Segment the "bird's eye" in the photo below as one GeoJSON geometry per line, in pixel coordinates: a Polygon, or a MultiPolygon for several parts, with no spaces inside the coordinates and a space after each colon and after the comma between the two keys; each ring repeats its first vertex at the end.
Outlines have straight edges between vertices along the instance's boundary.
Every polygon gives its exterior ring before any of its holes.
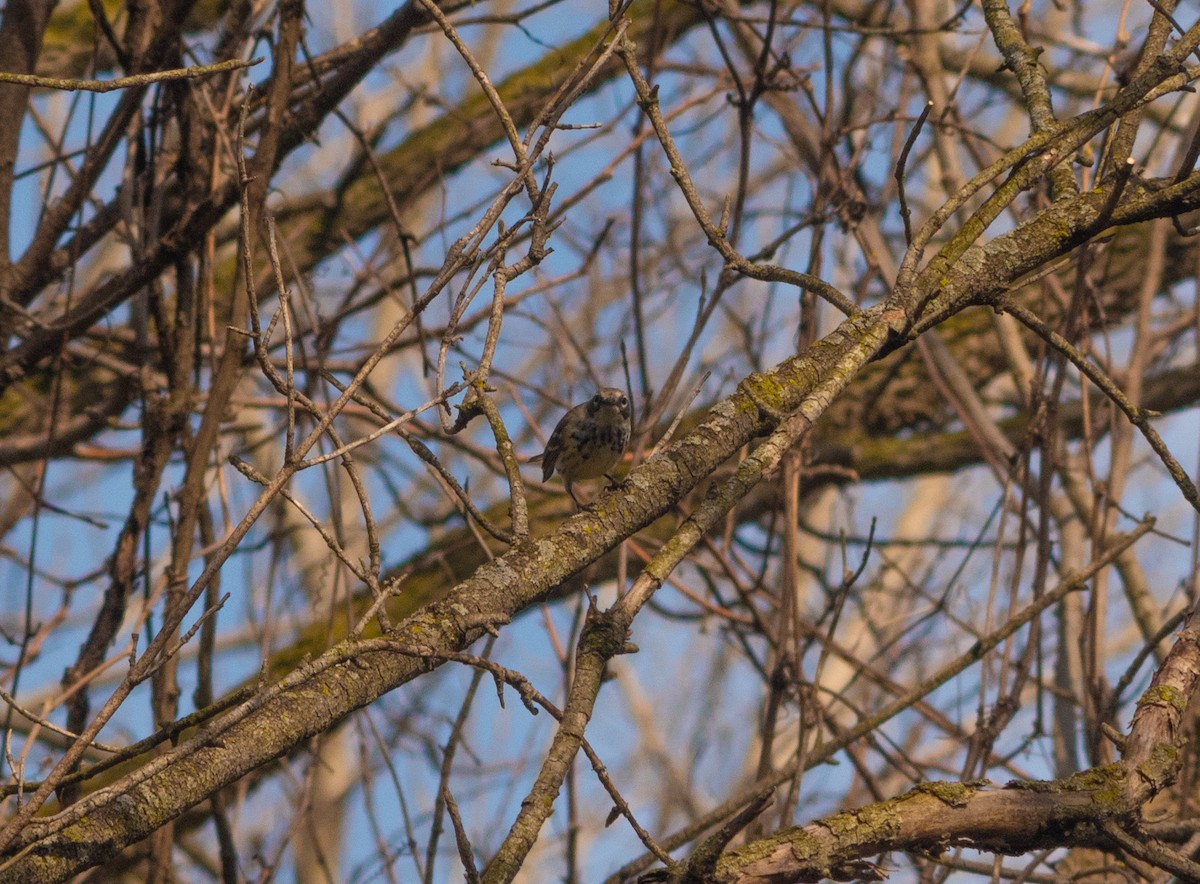
{"type": "Polygon", "coordinates": [[[618,401],[621,408],[627,408],[629,404],[627,396],[621,395],[618,401]]]}

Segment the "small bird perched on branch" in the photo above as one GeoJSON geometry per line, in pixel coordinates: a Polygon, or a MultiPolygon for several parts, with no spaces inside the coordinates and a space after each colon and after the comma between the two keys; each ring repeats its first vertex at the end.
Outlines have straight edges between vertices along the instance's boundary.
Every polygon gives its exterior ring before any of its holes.
{"type": "Polygon", "coordinates": [[[557,424],[543,453],[531,459],[531,463],[542,463],[542,481],[548,481],[556,470],[563,479],[565,488],[577,505],[583,506],[573,492],[572,482],[605,476],[620,460],[629,442],[632,430],[632,411],[629,397],[619,389],[607,387],[601,389],[589,400],[570,409],[557,424]]]}

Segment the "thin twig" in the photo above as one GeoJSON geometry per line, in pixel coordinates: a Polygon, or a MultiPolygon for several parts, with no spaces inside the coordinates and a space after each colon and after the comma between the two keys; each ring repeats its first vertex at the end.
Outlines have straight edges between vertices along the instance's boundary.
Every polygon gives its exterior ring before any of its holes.
{"type": "Polygon", "coordinates": [[[911,129],[908,135],[895,165],[893,174],[898,186],[899,213],[903,221],[906,247],[912,245],[911,212],[907,203],[905,187],[906,165],[911,150],[933,106],[933,100],[928,100],[911,129]]]}
{"type": "Polygon", "coordinates": [[[44,77],[35,75],[0,72],[0,82],[39,88],[46,88],[70,91],[84,91],[102,93],[152,84],[158,82],[198,78],[206,76],[255,66],[263,61],[261,56],[247,61],[233,59],[214,64],[133,75],[113,80],[102,81],[44,77]]]}

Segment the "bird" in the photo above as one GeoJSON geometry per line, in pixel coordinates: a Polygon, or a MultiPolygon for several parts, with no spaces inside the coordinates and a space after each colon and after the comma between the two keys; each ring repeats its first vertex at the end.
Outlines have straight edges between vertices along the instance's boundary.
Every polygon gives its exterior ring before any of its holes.
{"type": "Polygon", "coordinates": [[[543,481],[547,483],[556,470],[563,479],[565,488],[578,507],[583,507],[572,488],[574,481],[603,477],[619,462],[629,442],[632,431],[632,410],[629,397],[620,389],[604,386],[588,400],[571,408],[556,425],[543,453],[531,459],[531,463],[541,463],[543,481]]]}

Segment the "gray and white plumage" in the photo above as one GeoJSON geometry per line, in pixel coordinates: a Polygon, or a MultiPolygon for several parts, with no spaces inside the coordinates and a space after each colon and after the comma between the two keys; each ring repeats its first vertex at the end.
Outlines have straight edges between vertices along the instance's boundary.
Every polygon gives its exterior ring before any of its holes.
{"type": "Polygon", "coordinates": [[[619,462],[629,442],[632,430],[632,410],[628,396],[618,388],[604,387],[588,400],[570,409],[555,427],[544,452],[530,461],[542,463],[542,479],[547,482],[556,471],[563,479],[566,490],[578,504],[572,488],[572,482],[602,477],[619,462]]]}

